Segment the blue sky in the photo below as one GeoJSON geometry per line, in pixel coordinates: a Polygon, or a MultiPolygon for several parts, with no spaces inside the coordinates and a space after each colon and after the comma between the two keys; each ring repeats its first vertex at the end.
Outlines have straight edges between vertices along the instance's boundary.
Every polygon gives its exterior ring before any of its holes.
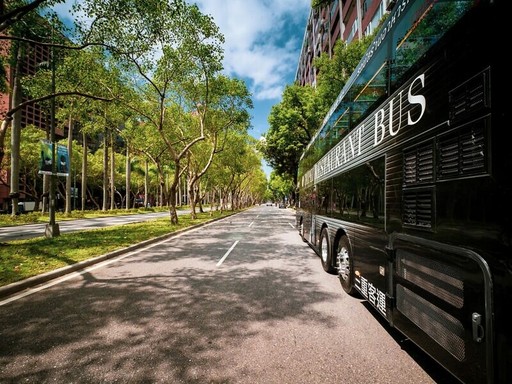
{"type": "MultiPolygon", "coordinates": [[[[195,2],[203,13],[211,15],[225,37],[224,52],[224,71],[228,76],[243,79],[252,95],[254,107],[251,111],[251,135],[259,139],[266,131],[268,127],[267,119],[272,106],[280,101],[284,87],[294,81],[296,71],[307,19],[310,11],[311,0],[196,0],[189,3],[195,2]]],[[[63,15],[69,15],[70,5],[76,0],[67,0],[66,4],[56,6],[56,11],[63,15]]],[[[264,166],[266,174],[270,174],[270,167],[264,166]]]]}
{"type": "MultiPolygon", "coordinates": [[[[293,83],[295,77],[307,19],[309,15],[312,0],[201,0],[195,2],[203,13],[211,15],[225,37],[225,49],[224,69],[227,75],[244,80],[253,96],[252,124],[251,135],[259,139],[268,129],[268,116],[272,106],[280,101],[283,89],[288,84],[293,83]]],[[[269,175],[270,167],[264,166],[265,173],[269,175]]]]}
{"type": "Polygon", "coordinates": [[[285,85],[293,83],[296,71],[307,19],[309,15],[311,0],[200,0],[195,2],[203,13],[211,15],[225,37],[224,54],[224,71],[230,76],[239,78],[244,80],[253,96],[254,105],[251,134],[258,138],[267,130],[267,119],[271,106],[279,102],[285,85]]]}

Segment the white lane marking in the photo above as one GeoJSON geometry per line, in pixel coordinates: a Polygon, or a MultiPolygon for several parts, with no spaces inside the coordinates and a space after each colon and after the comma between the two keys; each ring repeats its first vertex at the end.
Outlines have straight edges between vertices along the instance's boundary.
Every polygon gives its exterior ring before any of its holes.
{"type": "Polygon", "coordinates": [[[248,227],[249,227],[249,228],[253,225],[254,221],[250,223],[248,227]]]}
{"type": "Polygon", "coordinates": [[[237,240],[230,248],[225,254],[218,262],[216,265],[217,267],[220,266],[227,257],[238,243],[239,241],[237,240]]]}
{"type": "Polygon", "coordinates": [[[295,228],[295,226],[293,225],[294,224],[288,223],[294,230],[295,228]]]}
{"type": "Polygon", "coordinates": [[[98,263],[79,271],[72,272],[59,278],[55,279],[36,287],[29,288],[25,291],[12,295],[4,300],[0,300],[0,306],[1,306],[20,299],[61,283],[73,278],[103,267],[121,260],[125,258],[147,250],[154,247],[165,243],[172,240],[197,231],[202,228],[209,226],[214,223],[209,223],[202,227],[198,227],[178,234],[172,237],[153,243],[141,248],[130,251],[127,253],[98,263]]]}

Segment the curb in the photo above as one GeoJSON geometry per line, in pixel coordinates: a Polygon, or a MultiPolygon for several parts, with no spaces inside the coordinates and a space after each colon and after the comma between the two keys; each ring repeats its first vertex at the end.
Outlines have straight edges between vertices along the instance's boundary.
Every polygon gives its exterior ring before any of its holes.
{"type": "Polygon", "coordinates": [[[0,287],[0,298],[3,298],[13,294],[57,278],[76,271],[81,270],[87,267],[120,255],[143,247],[154,243],[174,237],[184,232],[210,224],[214,222],[222,220],[232,216],[240,212],[237,212],[220,218],[216,218],[203,223],[198,224],[164,235],[143,241],[139,243],[123,248],[89,259],[38,275],[27,278],[23,280],[0,287]]]}

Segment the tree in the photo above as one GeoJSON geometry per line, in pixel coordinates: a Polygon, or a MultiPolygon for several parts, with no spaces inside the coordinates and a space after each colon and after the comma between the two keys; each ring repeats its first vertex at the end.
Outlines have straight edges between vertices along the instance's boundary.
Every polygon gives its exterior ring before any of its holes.
{"type": "Polygon", "coordinates": [[[24,1],[0,0],[0,33],[5,31],[22,20],[26,18],[27,15],[42,6],[51,6],[65,1],[63,0],[33,0],[32,2],[28,3],[24,1]]]}
{"type": "Polygon", "coordinates": [[[228,198],[231,197],[231,208],[235,209],[250,202],[260,201],[263,197],[266,186],[266,178],[261,166],[261,156],[256,149],[256,140],[244,132],[240,132],[230,131],[225,138],[225,150],[220,151],[215,157],[213,162],[205,176],[201,179],[203,184],[207,190],[211,191],[214,196],[212,199],[217,204],[217,208],[223,210],[227,209],[228,198]]]}
{"type": "Polygon", "coordinates": [[[319,72],[317,78],[317,86],[318,98],[320,99],[324,113],[326,114],[362,58],[372,40],[374,35],[364,36],[361,40],[355,40],[348,44],[345,41],[339,40],[335,43],[333,56],[331,57],[326,53],[322,53],[320,57],[316,58],[313,63],[319,72]]]}
{"type": "MultiPolygon", "coordinates": [[[[19,164],[20,174],[24,176],[20,177],[20,182],[25,195],[31,197],[35,201],[37,206],[41,198],[43,192],[41,175],[38,174],[39,169],[40,151],[40,140],[45,138],[44,132],[32,126],[27,126],[21,131],[19,155],[19,164]]],[[[6,148],[10,156],[10,145],[6,148]]]]}
{"type": "Polygon", "coordinates": [[[332,0],[312,0],[311,3],[311,7],[314,8],[319,8],[325,5],[330,5],[332,2],[332,0]]]}
{"type": "MultiPolygon", "coordinates": [[[[48,20],[33,12],[23,14],[23,19],[10,26],[5,35],[0,35],[0,40],[9,41],[8,48],[11,67],[16,68],[18,63],[22,61],[27,51],[37,45],[50,48],[52,52],[52,63],[46,63],[46,68],[41,65],[40,70],[46,71],[48,78],[53,76],[52,71],[56,61],[60,61],[64,51],[81,51],[92,44],[87,43],[81,46],[74,44],[65,37],[60,31],[65,30],[65,28],[55,15],[51,15],[48,20]],[[57,49],[60,53],[53,53],[57,49]]],[[[95,94],[102,87],[95,87],[92,95],[80,89],[81,82],[77,88],[55,90],[51,88],[52,81],[47,81],[46,92],[33,96],[22,101],[20,97],[16,98],[4,115],[0,128],[0,166],[2,166],[5,149],[5,135],[12,121],[16,125],[15,116],[24,108],[29,105],[38,104],[64,96],[75,96],[88,98],[96,100],[112,101],[115,97],[106,98],[95,94]]],[[[16,87],[21,80],[22,75],[21,71],[15,71],[12,82],[16,87]]],[[[88,77],[88,72],[80,72],[82,78],[94,79],[94,77],[88,77]]],[[[16,96],[14,89],[10,93],[11,98],[16,96]]],[[[24,96],[28,96],[25,92],[24,96]]]]}
{"type": "Polygon", "coordinates": [[[296,85],[287,85],[284,91],[281,102],[272,107],[269,117],[269,128],[260,147],[264,157],[277,174],[292,180],[295,186],[297,182],[297,172],[300,156],[320,125],[323,112],[314,88],[313,87],[296,85]]]}
{"type": "Polygon", "coordinates": [[[269,179],[268,187],[272,194],[272,200],[277,201],[283,202],[288,199],[293,199],[293,195],[294,193],[295,187],[291,179],[286,179],[279,175],[273,171],[270,176],[270,181],[269,179]]]}
{"type": "MultiPolygon", "coordinates": [[[[129,91],[122,85],[120,72],[114,66],[110,66],[107,58],[102,51],[96,48],[83,49],[85,50],[67,52],[64,57],[59,58],[59,64],[53,74],[51,68],[43,67],[32,76],[26,76],[23,82],[25,89],[25,94],[36,99],[53,91],[49,87],[52,83],[52,76],[55,76],[55,91],[60,93],[59,102],[56,106],[56,120],[68,124],[68,150],[71,157],[73,151],[72,140],[74,127],[79,126],[86,134],[83,139],[88,135],[95,135],[107,126],[111,129],[116,129],[124,118],[119,110],[119,104],[109,103],[108,109],[102,100],[114,98],[129,91]],[[79,97],[75,92],[83,94],[96,95],[87,98],[79,97]]],[[[71,174],[68,174],[66,182],[66,200],[65,213],[71,213],[71,174]]],[[[82,184],[87,179],[85,166],[82,172],[82,184]]],[[[87,155],[85,149],[82,154],[87,155]]]]}
{"type": "Polygon", "coordinates": [[[211,133],[208,121],[212,99],[212,84],[216,75],[221,69],[223,37],[211,18],[200,13],[197,6],[179,2],[171,4],[164,0],[155,0],[147,1],[134,0],[119,4],[110,4],[110,8],[101,9],[108,15],[101,15],[98,9],[92,1],[85,1],[82,9],[97,21],[83,33],[92,41],[102,41],[108,46],[118,47],[110,52],[119,64],[133,75],[132,83],[134,88],[138,88],[143,102],[135,105],[130,102],[130,107],[140,115],[140,128],[156,133],[159,138],[159,147],[163,145],[165,150],[153,157],[158,170],[160,186],[165,184],[165,176],[163,170],[163,162],[158,161],[161,156],[167,156],[172,160],[174,174],[169,186],[170,218],[172,223],[177,223],[176,204],[175,197],[182,170],[182,163],[193,146],[202,141],[206,140],[211,133]],[[127,3],[133,3],[136,7],[127,7],[127,3]],[[114,12],[113,19],[106,17],[114,12]]]}
{"type": "MultiPolygon", "coordinates": [[[[48,35],[48,31],[44,29],[34,16],[34,14],[26,17],[23,23],[18,23],[12,26],[9,32],[20,37],[20,39],[4,46],[7,53],[7,58],[11,68],[11,80],[12,88],[9,95],[11,110],[6,113],[4,121],[0,129],[0,165],[2,165],[5,151],[5,137],[8,125],[12,122],[11,145],[11,157],[10,161],[11,169],[10,190],[10,196],[12,199],[12,214],[15,215],[17,211],[19,192],[19,160],[21,125],[21,109],[16,107],[22,105],[22,101],[23,95],[21,87],[21,79],[23,75],[23,64],[31,48],[25,40],[31,40],[41,35],[48,35]]],[[[2,89],[6,90],[6,84],[2,84],[2,89]]]]}
{"type": "Polygon", "coordinates": [[[250,118],[247,109],[252,107],[250,95],[244,83],[236,79],[230,79],[222,75],[212,77],[209,87],[210,91],[209,113],[202,123],[205,127],[206,139],[192,147],[187,155],[188,163],[188,174],[189,198],[192,217],[195,217],[195,204],[199,201],[196,192],[200,191],[196,185],[200,179],[206,172],[212,163],[215,155],[228,147],[229,132],[234,132],[244,135],[249,127],[250,118]]]}

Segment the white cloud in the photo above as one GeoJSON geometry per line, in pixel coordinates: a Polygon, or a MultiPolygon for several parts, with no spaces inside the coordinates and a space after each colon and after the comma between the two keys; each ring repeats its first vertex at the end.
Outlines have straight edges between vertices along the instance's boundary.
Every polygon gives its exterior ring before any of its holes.
{"type": "MultiPolygon", "coordinates": [[[[192,3],[196,3],[203,13],[211,15],[225,37],[224,52],[225,56],[224,63],[225,72],[229,75],[245,80],[255,100],[276,100],[280,98],[284,86],[293,80],[297,66],[306,20],[309,14],[311,0],[188,0],[192,3]]],[[[72,4],[81,0],[67,0],[63,3],[57,4],[53,7],[61,16],[71,18],[71,8],[72,4]]]]}
{"type": "Polygon", "coordinates": [[[211,15],[225,37],[225,57],[224,64],[225,70],[229,75],[243,78],[247,83],[256,100],[275,100],[280,98],[284,86],[295,75],[306,21],[310,7],[310,0],[279,0],[275,1],[263,0],[200,0],[195,2],[203,13],[211,15]],[[290,30],[291,24],[296,26],[290,30]]]}

